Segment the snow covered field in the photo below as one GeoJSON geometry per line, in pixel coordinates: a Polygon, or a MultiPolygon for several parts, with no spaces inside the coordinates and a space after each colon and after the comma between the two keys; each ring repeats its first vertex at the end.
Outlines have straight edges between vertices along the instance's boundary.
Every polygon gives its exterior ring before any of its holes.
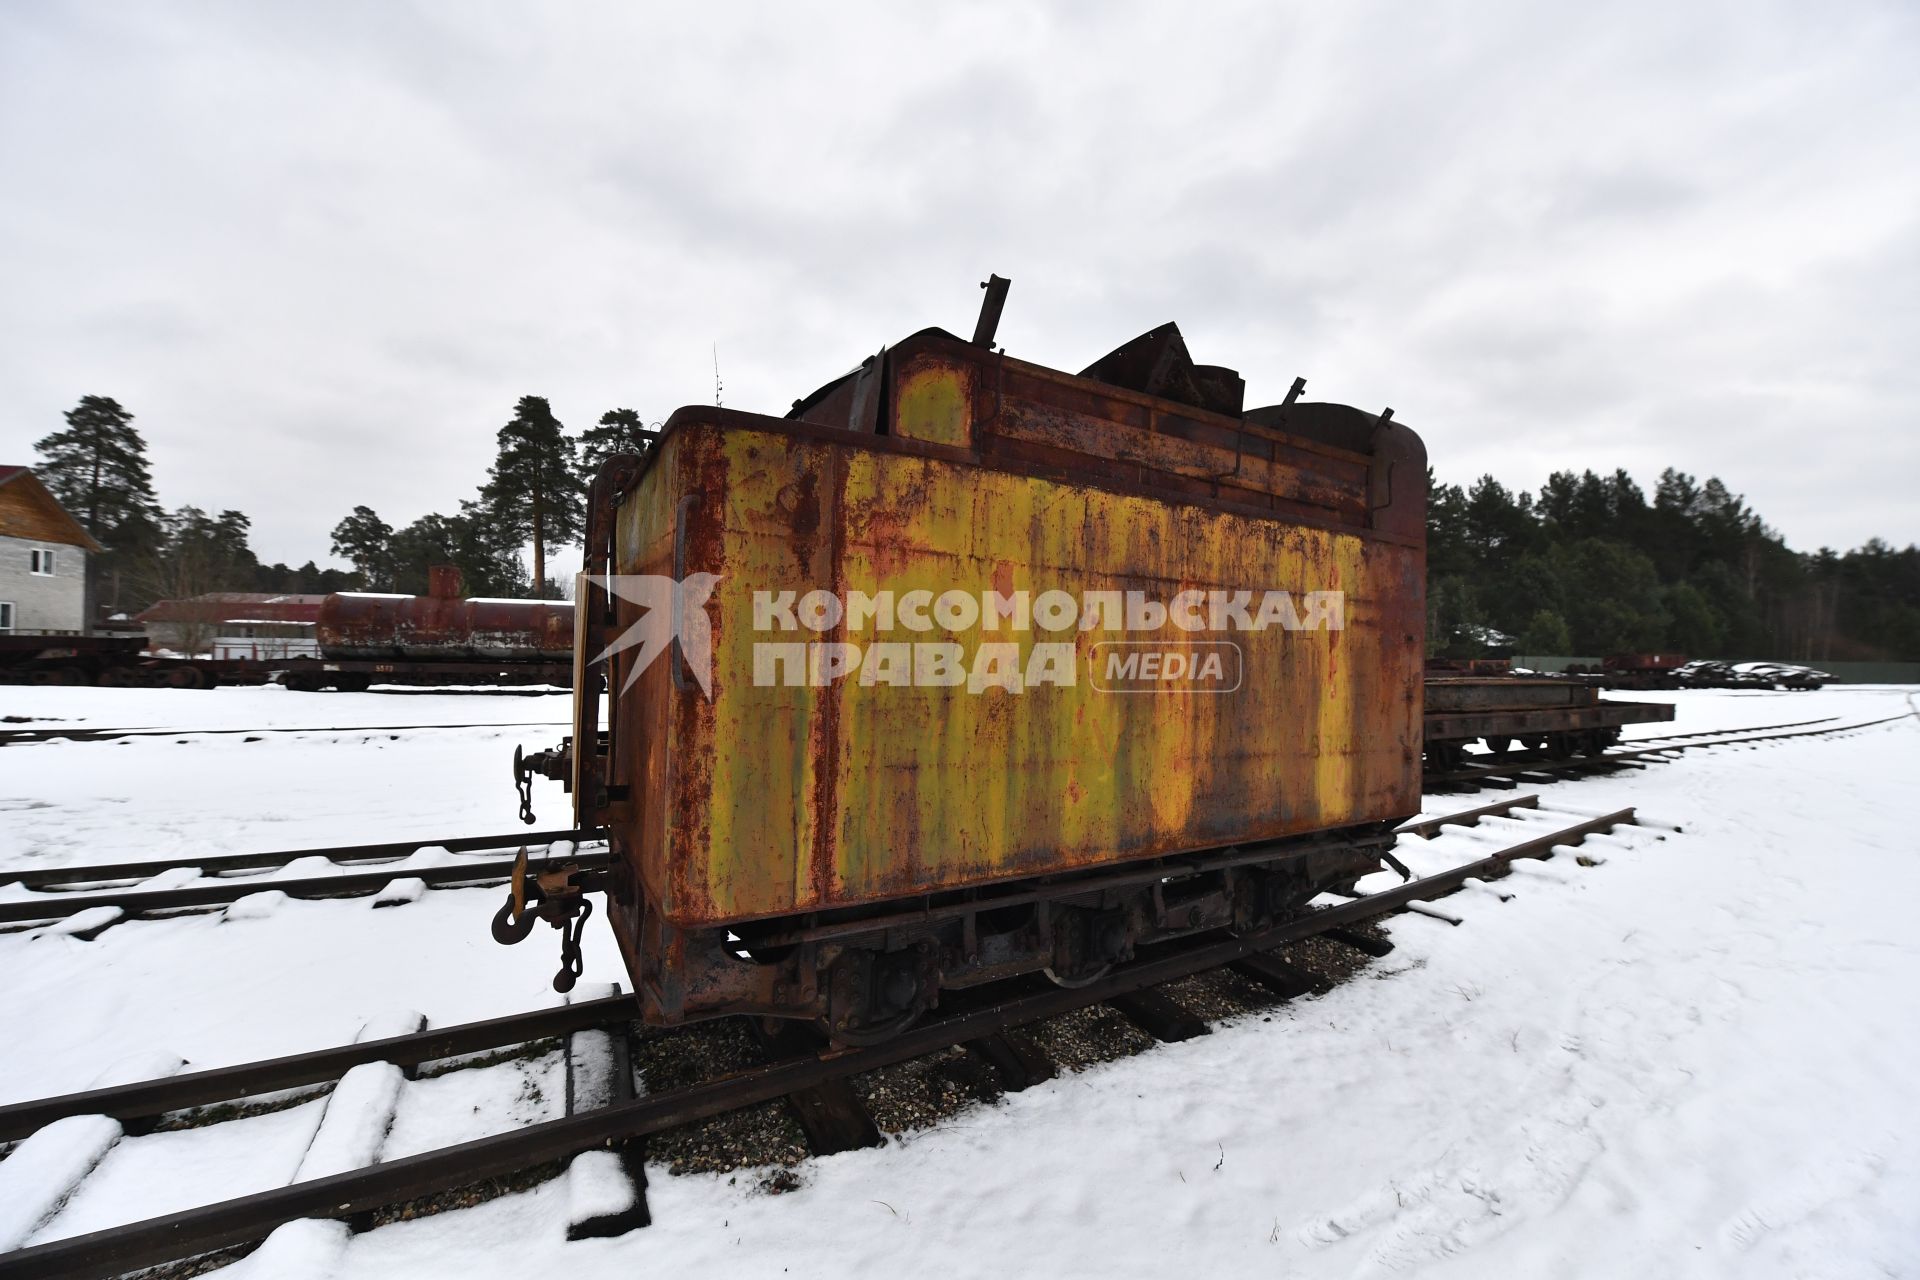
{"type": "MultiPolygon", "coordinates": [[[[1399,949],[1361,979],[1271,1014],[1217,1025],[1213,1035],[1071,1075],[873,1150],[808,1162],[793,1194],[759,1194],[752,1178],[652,1176],[653,1227],[615,1240],[565,1243],[565,1183],[356,1237],[304,1223],[226,1274],[509,1277],[1006,1275],[1489,1276],[1920,1276],[1920,1105],[1909,1086],[1920,1051],[1920,837],[1913,833],[1920,719],[1841,736],[1700,751],[1638,773],[1540,787],[1543,811],[1400,846],[1418,874],[1629,804],[1649,823],[1587,842],[1592,868],[1564,855],[1443,903],[1464,925],[1405,915],[1388,924],[1399,949]]],[[[498,891],[454,890],[398,908],[256,900],[254,911],[116,926],[91,942],[35,932],[0,935],[0,1103],[146,1074],[161,1060],[212,1066],[336,1043],[408,1009],[440,1024],[522,1010],[551,996],[552,934],[509,950],[486,937],[498,891]]],[[[561,726],[377,734],[193,736],[0,747],[0,867],[502,831],[516,827],[507,763],[514,745],[548,746],[561,726]]],[[[565,699],[6,688],[0,713],[99,726],[237,727],[560,721],[565,699]]],[[[263,1117],[246,1161],[214,1157],[210,1130],[123,1140],[36,1242],[291,1178],[319,1117],[313,1104],[263,1117]]],[[[408,1083],[382,1152],[393,1156],[553,1114],[551,1062],[408,1083]]],[[[1812,694],[1621,694],[1679,703],[1679,720],[1629,737],[1836,717],[1851,723],[1912,711],[1909,690],[1846,686],[1812,694]]],[[[585,983],[625,981],[603,926],[588,930],[585,983]]],[[[536,787],[542,827],[569,825],[558,786],[536,787]]],[[[1436,795],[1435,814],[1487,801],[1436,795]]]]}
{"type": "MultiPolygon", "coordinates": [[[[21,719],[5,728],[171,728],[180,734],[99,741],[60,741],[0,748],[0,867],[77,864],[154,858],[192,852],[212,854],[506,831],[519,826],[509,770],[513,747],[549,747],[566,734],[571,695],[346,694],[294,692],[272,686],[204,691],[0,687],[0,714],[21,719]],[[270,734],[248,743],[247,734],[197,733],[193,730],[495,724],[529,727],[270,734]]],[[[540,829],[572,827],[570,802],[557,786],[535,788],[540,829]]]]}

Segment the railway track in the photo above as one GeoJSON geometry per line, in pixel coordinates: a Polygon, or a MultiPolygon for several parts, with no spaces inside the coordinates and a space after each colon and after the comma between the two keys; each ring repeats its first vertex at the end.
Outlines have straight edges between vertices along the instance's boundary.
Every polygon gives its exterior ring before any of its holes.
{"type": "MultiPolygon", "coordinates": [[[[1311,976],[1275,957],[1276,948],[1325,937],[1383,955],[1392,945],[1351,932],[1354,927],[1452,893],[1473,879],[1498,879],[1518,860],[1551,858],[1556,850],[1637,822],[1634,810],[1624,809],[1534,835],[1487,855],[1244,937],[1214,936],[1163,947],[1083,988],[1021,983],[973,997],[956,993],[943,1014],[879,1045],[849,1049],[767,1040],[769,1061],[693,1084],[632,1096],[631,1075],[597,1105],[516,1129],[174,1213],[0,1253],[0,1280],[30,1276],[105,1277],[248,1245],[301,1217],[366,1222],[366,1216],[402,1205],[430,1211],[452,1192],[549,1167],[600,1150],[638,1171],[638,1153],[647,1137],[713,1117],[785,1098],[817,1152],[866,1145],[872,1127],[848,1088],[854,1076],[962,1047],[991,1067],[1009,1093],[1046,1079],[1053,1071],[1017,1029],[1097,1005],[1108,1005],[1156,1040],[1180,1040],[1209,1029],[1156,988],[1229,966],[1286,1000],[1316,988],[1311,976]]],[[[634,1017],[631,998],[615,997],[527,1014],[0,1108],[0,1141],[89,1115],[134,1125],[165,1113],[325,1082],[380,1062],[396,1068],[555,1035],[603,1032],[634,1017]]],[[[1408,824],[1406,833],[1425,836],[1539,804],[1527,796],[1408,824]]],[[[643,1175],[638,1175],[637,1202],[602,1233],[646,1222],[643,1175]]]]}
{"type": "Polygon", "coordinates": [[[63,740],[86,742],[109,741],[146,737],[185,740],[190,737],[243,735],[251,738],[272,735],[318,734],[343,735],[502,728],[543,729],[566,725],[567,721],[529,722],[528,721],[442,724],[242,727],[174,728],[145,726],[88,728],[84,727],[61,728],[41,727],[19,728],[0,728],[0,747],[63,740]]]}
{"type": "Polygon", "coordinates": [[[1610,750],[1602,754],[1558,760],[1532,754],[1516,754],[1508,758],[1490,757],[1494,762],[1427,775],[1425,782],[1428,787],[1519,785],[1522,781],[1553,780],[1621,769],[1645,767],[1648,762],[1669,760],[1686,751],[1844,733],[1915,717],[1913,712],[1843,725],[1778,732],[1729,731],[1735,736],[1716,737],[1711,740],[1697,740],[1698,735],[1672,735],[1677,739],[1693,739],[1623,750],[1610,750]]]}
{"type": "Polygon", "coordinates": [[[1829,716],[1811,720],[1745,727],[1736,729],[1707,730],[1684,733],[1649,735],[1631,739],[1628,744],[1635,747],[1654,742],[1710,737],[1742,733],[1756,733],[1797,728],[1820,724],[1828,724],[1840,717],[1829,716]]]}
{"type": "Polygon", "coordinates": [[[379,1038],[238,1065],[174,1075],[0,1106],[0,1144],[22,1140],[45,1126],[70,1116],[103,1115],[131,1126],[167,1115],[337,1080],[357,1065],[383,1062],[406,1068],[620,1024],[634,1019],[639,1012],[631,996],[614,995],[485,1020],[379,1038]]]}
{"type": "Polygon", "coordinates": [[[417,879],[428,887],[470,886],[497,883],[510,876],[513,859],[506,852],[572,843],[576,848],[552,857],[587,867],[604,866],[609,854],[603,849],[581,849],[577,846],[604,841],[605,832],[595,829],[570,829],[236,854],[0,871],[0,885],[27,891],[0,900],[0,927],[70,918],[89,911],[118,913],[101,926],[128,918],[225,906],[255,893],[272,890],[307,900],[375,895],[400,878],[417,879]],[[159,889],[139,887],[157,875],[189,867],[217,878],[214,882],[159,889]],[[407,860],[425,849],[440,849],[456,855],[500,851],[504,856],[419,866],[407,866],[407,860]],[[324,874],[274,878],[271,872],[304,860],[324,861],[338,869],[324,874]]]}
{"type": "MultiPolygon", "coordinates": [[[[418,869],[394,866],[423,849],[442,849],[455,854],[547,847],[561,841],[573,842],[575,850],[559,857],[589,868],[605,866],[609,853],[577,846],[603,842],[607,833],[597,829],[574,829],[273,851],[0,871],[0,883],[34,891],[28,896],[0,900],[0,926],[27,926],[103,910],[116,912],[114,920],[226,906],[254,893],[276,890],[303,901],[375,894],[401,876],[419,878],[429,886],[479,886],[501,882],[511,874],[512,856],[418,869]],[[343,869],[339,873],[282,879],[247,876],[228,882],[159,889],[140,888],[140,884],[169,871],[190,868],[216,876],[278,869],[305,859],[321,859],[343,869]],[[386,866],[389,870],[349,870],[386,866]]],[[[1528,797],[1471,811],[1474,817],[1527,804],[1528,797]]],[[[1423,834],[1453,819],[1411,823],[1399,830],[1423,834]]]]}
{"type": "MultiPolygon", "coordinates": [[[[89,911],[103,912],[101,928],[124,919],[226,906],[256,892],[274,890],[304,900],[366,896],[380,892],[400,877],[418,878],[428,887],[479,886],[503,882],[511,872],[511,856],[418,868],[396,866],[388,870],[352,870],[399,862],[427,847],[465,853],[547,846],[559,841],[591,844],[605,839],[603,830],[582,829],[264,852],[0,872],[0,887],[14,885],[31,893],[0,901],[0,929],[67,919],[89,911]],[[226,882],[144,890],[135,883],[185,866],[223,878],[239,873],[278,868],[309,857],[323,859],[343,869],[322,875],[282,878],[247,876],[226,882]],[[95,885],[122,882],[108,891],[96,891],[95,885]]],[[[1555,780],[1640,767],[1692,750],[1845,733],[1913,717],[1909,714],[1840,725],[1828,724],[1834,717],[1740,730],[1704,731],[1638,740],[1630,749],[1561,760],[1526,754],[1428,776],[1427,784],[1436,787],[1515,787],[1528,780],[1555,780]]],[[[606,850],[577,848],[561,857],[588,868],[606,865],[606,850]]],[[[1427,824],[1415,823],[1401,829],[1411,832],[1427,824]]]]}

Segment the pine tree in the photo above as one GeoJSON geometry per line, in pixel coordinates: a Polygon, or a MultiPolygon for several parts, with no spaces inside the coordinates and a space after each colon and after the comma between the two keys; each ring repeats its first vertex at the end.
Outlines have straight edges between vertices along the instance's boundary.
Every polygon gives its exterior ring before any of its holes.
{"type": "Polygon", "coordinates": [[[386,589],[412,594],[425,594],[429,584],[429,568],[450,563],[460,569],[465,590],[470,596],[507,598],[525,595],[527,588],[526,570],[519,554],[520,545],[512,533],[503,536],[499,524],[480,503],[464,500],[457,515],[428,514],[392,533],[387,560],[390,576],[386,589]]]}
{"type": "Polygon", "coordinates": [[[113,533],[134,516],[157,517],[158,511],[143,439],[132,425],[133,416],[112,398],[86,395],[65,416],[68,426],[45,437],[34,444],[42,459],[35,472],[62,504],[77,516],[96,540],[110,544],[113,533]]]}
{"type": "MultiPolygon", "coordinates": [[[[472,595],[505,598],[526,595],[529,587],[525,566],[520,557],[519,546],[511,535],[504,533],[478,501],[462,500],[458,514],[448,520],[447,526],[454,543],[452,562],[461,566],[472,595]]],[[[544,583],[534,583],[534,595],[542,594],[544,583]]]]}
{"type": "Polygon", "coordinates": [[[368,506],[357,505],[351,514],[338,523],[332,531],[331,552],[352,562],[365,587],[374,590],[390,590],[393,575],[392,556],[393,529],[368,506]]]}
{"type": "Polygon", "coordinates": [[[582,474],[590,480],[607,457],[620,453],[645,454],[655,437],[645,426],[637,412],[628,408],[616,408],[602,415],[597,425],[586,430],[579,441],[582,474]]]}
{"type": "Polygon", "coordinates": [[[207,593],[253,589],[261,570],[249,543],[250,520],[241,511],[225,510],[215,517],[190,504],[161,518],[159,543],[144,557],[139,574],[152,597],[182,602],[178,643],[183,652],[201,652],[218,631],[218,607],[204,602],[197,610],[190,602],[207,593]]]}
{"type": "Polygon", "coordinates": [[[544,397],[526,396],[519,400],[513,419],[498,432],[499,453],[480,496],[500,533],[533,543],[533,588],[536,594],[546,594],[545,553],[547,545],[566,545],[583,535],[584,497],[573,445],[544,397]]]}
{"type": "Polygon", "coordinates": [[[65,416],[68,426],[37,441],[34,448],[42,456],[35,473],[106,550],[106,554],[88,558],[88,588],[90,601],[104,582],[109,604],[122,607],[122,573],[131,566],[138,578],[140,562],[153,553],[161,537],[161,513],[153,489],[144,439],[132,424],[133,416],[111,397],[85,396],[65,416]]]}
{"type": "Polygon", "coordinates": [[[1536,611],[1516,643],[1517,651],[1524,654],[1558,656],[1570,654],[1573,644],[1568,626],[1560,614],[1551,610],[1543,609],[1536,611]]]}

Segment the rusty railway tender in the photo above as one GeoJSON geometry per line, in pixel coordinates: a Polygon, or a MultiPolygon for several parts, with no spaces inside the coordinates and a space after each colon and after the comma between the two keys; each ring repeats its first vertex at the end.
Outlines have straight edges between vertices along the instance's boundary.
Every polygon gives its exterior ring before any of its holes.
{"type": "Polygon", "coordinates": [[[493,933],[517,942],[542,918],[563,931],[562,988],[579,972],[578,937],[599,891],[648,1021],[666,1024],[727,1014],[810,1020],[847,1045],[895,1035],[953,991],[1038,972],[1067,987],[1091,983],[1141,948],[1198,933],[1265,929],[1380,866],[1396,825],[1421,807],[1426,468],[1421,440],[1386,412],[1299,400],[1245,410],[1237,373],[1192,362],[1176,327],[1164,324],[1073,375],[1009,358],[992,343],[1006,282],[994,277],[972,342],[929,328],[881,351],[777,418],[707,406],[676,411],[643,455],[610,458],[593,483],[576,621],[574,734],[558,748],[514,763],[523,796],[535,772],[567,783],[580,827],[609,831],[610,865],[518,874],[493,933]]]}

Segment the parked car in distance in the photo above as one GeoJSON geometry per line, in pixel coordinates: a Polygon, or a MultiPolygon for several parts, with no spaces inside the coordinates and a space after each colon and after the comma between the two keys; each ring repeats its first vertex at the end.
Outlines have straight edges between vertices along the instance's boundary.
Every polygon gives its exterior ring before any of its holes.
{"type": "Polygon", "coordinates": [[[1769,662],[1747,662],[1733,665],[1732,670],[1756,685],[1777,689],[1796,690],[1816,689],[1834,680],[1833,674],[1801,665],[1769,662]]]}
{"type": "Polygon", "coordinates": [[[1753,688],[1802,691],[1816,689],[1835,680],[1832,674],[1808,667],[1785,663],[1758,661],[1733,664],[1710,660],[1693,660],[1672,671],[1672,678],[1684,687],[1727,688],[1753,688]]]}

